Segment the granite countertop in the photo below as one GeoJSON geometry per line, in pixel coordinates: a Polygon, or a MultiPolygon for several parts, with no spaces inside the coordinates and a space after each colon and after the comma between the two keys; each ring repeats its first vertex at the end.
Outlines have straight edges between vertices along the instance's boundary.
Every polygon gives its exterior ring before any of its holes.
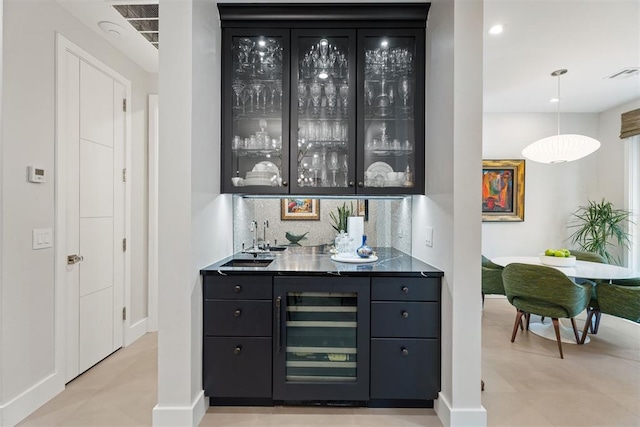
{"type": "Polygon", "coordinates": [[[200,270],[202,275],[253,274],[278,275],[323,275],[368,276],[372,275],[381,276],[390,276],[443,277],[442,271],[411,256],[394,248],[384,247],[373,248],[378,259],[374,262],[364,263],[348,263],[338,262],[331,259],[331,254],[324,245],[319,247],[289,247],[285,250],[265,253],[260,253],[255,258],[253,254],[239,253],[221,260],[200,270]],[[222,265],[234,259],[259,260],[274,259],[268,266],[248,267],[223,267],[222,265]]]}

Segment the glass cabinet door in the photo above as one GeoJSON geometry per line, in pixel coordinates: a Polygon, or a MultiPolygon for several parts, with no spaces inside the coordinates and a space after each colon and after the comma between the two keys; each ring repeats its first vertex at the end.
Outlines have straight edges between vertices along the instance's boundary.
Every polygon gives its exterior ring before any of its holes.
{"type": "Polygon", "coordinates": [[[355,166],[355,60],[355,31],[298,30],[292,33],[291,137],[294,142],[291,147],[291,176],[292,192],[313,192],[313,194],[344,194],[349,192],[348,187],[354,188],[355,166]]]}
{"type": "Polygon", "coordinates": [[[393,188],[399,188],[404,193],[421,192],[423,185],[423,170],[417,170],[417,165],[424,165],[424,44],[421,37],[417,37],[411,30],[385,30],[373,32],[364,30],[359,33],[359,66],[363,69],[362,74],[363,78],[359,83],[359,156],[358,185],[360,189],[364,188],[367,193],[386,193],[393,192],[393,188]]]}
{"type": "Polygon", "coordinates": [[[223,131],[223,143],[225,160],[223,168],[224,191],[233,192],[255,191],[263,193],[281,193],[287,184],[288,168],[288,54],[288,39],[286,33],[275,30],[261,30],[245,31],[234,30],[225,33],[224,45],[232,57],[232,61],[227,62],[223,74],[223,93],[225,93],[223,131]]]}
{"type": "Polygon", "coordinates": [[[274,351],[273,396],[275,400],[303,400],[311,398],[318,400],[366,400],[369,392],[369,341],[370,315],[370,283],[368,278],[300,277],[274,277],[274,351]]]}

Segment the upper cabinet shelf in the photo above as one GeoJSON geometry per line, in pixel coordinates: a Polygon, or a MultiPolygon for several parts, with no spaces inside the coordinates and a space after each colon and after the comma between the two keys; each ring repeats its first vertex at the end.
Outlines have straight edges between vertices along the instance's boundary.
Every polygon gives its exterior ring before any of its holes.
{"type": "Polygon", "coordinates": [[[394,4],[373,5],[288,5],[218,4],[223,30],[223,51],[232,53],[223,57],[222,90],[222,191],[227,193],[333,195],[376,195],[419,194],[424,192],[424,136],[425,26],[429,4],[394,4]]]}

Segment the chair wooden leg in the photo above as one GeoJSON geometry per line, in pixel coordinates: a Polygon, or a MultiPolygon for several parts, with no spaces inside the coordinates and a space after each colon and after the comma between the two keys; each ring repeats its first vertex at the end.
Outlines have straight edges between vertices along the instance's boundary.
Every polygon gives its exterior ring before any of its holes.
{"type": "Polygon", "coordinates": [[[592,326],[592,334],[596,334],[598,333],[601,315],[601,313],[599,309],[593,309],[593,310],[595,313],[595,324],[596,325],[592,326]]]}
{"type": "Polygon", "coordinates": [[[521,319],[524,314],[524,312],[520,310],[517,310],[517,312],[513,330],[511,340],[512,344],[514,341],[517,333],[518,327],[519,324],[522,328],[522,323],[521,319]]]}
{"type": "Polygon", "coordinates": [[[563,360],[563,354],[561,340],[559,326],[559,322],[557,318],[552,318],[552,320],[558,345],[560,356],[563,360]]]}
{"type": "Polygon", "coordinates": [[[576,341],[577,344],[580,344],[580,338],[578,334],[576,323],[574,318],[570,318],[574,334],[576,341]]]}
{"type": "Polygon", "coordinates": [[[584,326],[581,339],[579,344],[584,344],[588,332],[591,327],[592,329],[592,319],[596,311],[592,310],[588,310],[587,314],[587,318],[584,326]]]}
{"type": "Polygon", "coordinates": [[[482,308],[484,307],[485,297],[485,296],[484,292],[481,292],[482,298],[482,308]]]}
{"type": "Polygon", "coordinates": [[[525,317],[526,319],[526,329],[528,332],[530,323],[530,318],[531,314],[530,313],[526,313],[525,317]]]}
{"type": "Polygon", "coordinates": [[[541,316],[541,319],[540,321],[543,325],[544,323],[545,317],[543,316],[541,316]]]}

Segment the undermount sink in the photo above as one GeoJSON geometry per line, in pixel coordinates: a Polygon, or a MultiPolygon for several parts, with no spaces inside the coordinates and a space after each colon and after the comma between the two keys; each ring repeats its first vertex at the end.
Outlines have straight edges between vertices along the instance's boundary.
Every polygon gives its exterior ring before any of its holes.
{"type": "Polygon", "coordinates": [[[221,267],[266,267],[270,265],[273,259],[233,259],[222,265],[221,267]]]}

